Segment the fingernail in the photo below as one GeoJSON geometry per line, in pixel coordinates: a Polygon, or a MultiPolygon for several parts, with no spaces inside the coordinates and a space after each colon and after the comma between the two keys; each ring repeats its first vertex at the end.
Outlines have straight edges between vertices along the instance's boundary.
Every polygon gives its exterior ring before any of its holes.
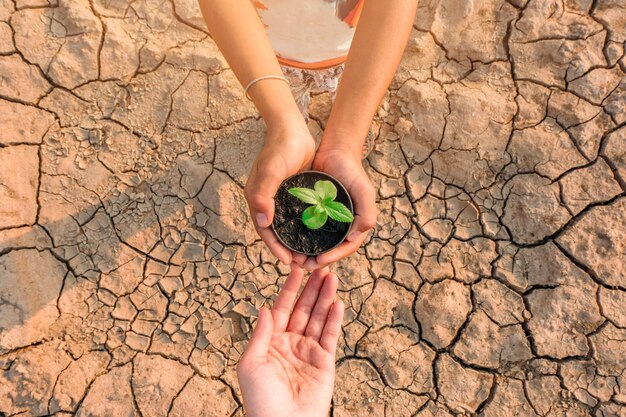
{"type": "Polygon", "coordinates": [[[263,213],[258,213],[256,216],[257,225],[260,227],[264,228],[268,227],[268,220],[267,216],[263,213]]]}
{"type": "Polygon", "coordinates": [[[361,233],[358,231],[353,231],[348,235],[347,240],[351,242],[355,240],[359,237],[361,233]]]}
{"type": "Polygon", "coordinates": [[[280,262],[284,263],[283,264],[288,266],[289,265],[293,262],[292,261],[291,257],[287,254],[280,256],[279,258],[280,262]]]}
{"type": "Polygon", "coordinates": [[[318,266],[317,262],[314,258],[310,258],[305,262],[304,267],[308,272],[311,272],[318,268],[318,266]]]}

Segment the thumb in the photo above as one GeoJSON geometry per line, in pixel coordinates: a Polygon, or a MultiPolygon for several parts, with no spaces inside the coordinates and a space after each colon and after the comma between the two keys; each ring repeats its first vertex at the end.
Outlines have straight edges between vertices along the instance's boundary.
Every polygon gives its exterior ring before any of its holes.
{"type": "Polygon", "coordinates": [[[248,357],[248,360],[256,361],[265,359],[269,348],[273,333],[273,321],[271,312],[263,306],[259,312],[259,317],[244,355],[248,357]]]}
{"type": "Polygon", "coordinates": [[[365,180],[351,190],[351,194],[354,201],[355,213],[355,219],[350,233],[346,239],[351,242],[355,241],[364,233],[375,227],[377,214],[376,199],[376,193],[369,180],[365,180]]]}
{"type": "Polygon", "coordinates": [[[282,182],[283,178],[275,173],[273,169],[262,169],[255,163],[245,189],[245,196],[248,203],[253,220],[259,228],[268,228],[273,220],[275,204],[274,197],[282,182]]]}

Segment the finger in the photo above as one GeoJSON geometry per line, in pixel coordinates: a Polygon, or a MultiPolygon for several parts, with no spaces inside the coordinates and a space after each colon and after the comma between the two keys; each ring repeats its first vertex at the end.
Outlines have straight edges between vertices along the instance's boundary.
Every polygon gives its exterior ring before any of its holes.
{"type": "Polygon", "coordinates": [[[292,261],[292,252],[283,245],[277,238],[273,231],[269,228],[260,228],[255,225],[255,229],[261,238],[265,243],[272,254],[278,258],[282,263],[286,265],[290,265],[292,261]]]}
{"type": "Polygon", "coordinates": [[[341,329],[341,325],[343,320],[344,310],[344,305],[341,300],[337,300],[331,307],[325,324],[320,339],[320,344],[323,349],[331,354],[335,355],[337,344],[341,329]]]}
{"type": "Polygon", "coordinates": [[[300,267],[292,269],[277,297],[272,309],[272,313],[274,324],[274,332],[284,332],[287,327],[291,313],[293,307],[299,290],[301,285],[304,273],[300,267]]]}
{"type": "MultiPolygon", "coordinates": [[[[270,227],[273,220],[275,205],[274,197],[285,176],[280,176],[276,169],[265,169],[260,167],[258,160],[253,165],[244,192],[245,197],[248,204],[253,223],[258,234],[268,247],[271,253],[286,265],[290,264],[292,260],[291,251],[286,248],[277,238],[270,227]]],[[[259,158],[263,159],[260,155],[259,158]]]]}
{"type": "Polygon", "coordinates": [[[250,341],[242,358],[242,361],[250,361],[254,363],[265,361],[269,348],[273,332],[273,324],[272,315],[268,309],[264,307],[262,307],[259,312],[259,316],[254,330],[251,336],[250,341]]]}
{"type": "Polygon", "coordinates": [[[338,285],[338,280],[336,274],[329,273],[325,278],[319,295],[310,317],[310,318],[305,331],[305,336],[308,336],[319,342],[323,329],[329,315],[330,309],[334,301],[338,285]]]}
{"type": "Polygon", "coordinates": [[[323,284],[324,279],[328,272],[327,270],[315,270],[310,276],[300,296],[297,301],[292,313],[287,327],[287,331],[299,334],[303,334],[307,325],[312,311],[318,298],[320,290],[323,284]]]}
{"type": "Polygon", "coordinates": [[[367,237],[369,230],[360,235],[357,239],[351,242],[345,241],[336,248],[330,251],[317,256],[316,259],[316,263],[320,268],[325,267],[339,260],[344,258],[357,251],[361,246],[363,242],[367,237]]]}
{"type": "Polygon", "coordinates": [[[307,255],[301,254],[303,253],[292,252],[292,261],[299,265],[300,267],[304,267],[304,265],[308,258],[307,255]]]}
{"type": "Polygon", "coordinates": [[[306,261],[303,266],[307,271],[312,272],[318,269],[321,269],[317,262],[316,257],[309,257],[306,261]]]}
{"type": "Polygon", "coordinates": [[[374,189],[368,181],[351,188],[350,192],[354,201],[355,211],[355,219],[352,225],[350,233],[346,239],[351,242],[358,240],[361,234],[374,228],[376,224],[377,211],[376,202],[376,193],[374,189]]]}
{"type": "Polygon", "coordinates": [[[273,220],[274,210],[275,204],[274,197],[286,175],[281,175],[274,169],[261,169],[259,164],[255,162],[250,172],[248,181],[245,188],[245,197],[248,203],[253,222],[260,228],[268,228],[271,224],[273,220]]]}

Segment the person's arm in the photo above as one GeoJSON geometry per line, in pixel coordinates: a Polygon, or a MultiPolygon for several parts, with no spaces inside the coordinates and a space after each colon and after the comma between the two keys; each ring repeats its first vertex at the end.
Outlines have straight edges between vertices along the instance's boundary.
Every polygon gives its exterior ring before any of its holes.
{"type": "Polygon", "coordinates": [[[355,158],[360,158],[364,140],[377,109],[392,80],[400,61],[412,28],[418,4],[418,0],[365,0],[364,6],[348,56],[332,110],[326,128],[324,139],[327,145],[340,146],[349,151],[355,158]]]}
{"type": "MultiPolygon", "coordinates": [[[[282,76],[282,71],[258,14],[250,0],[198,0],[211,36],[224,56],[235,75],[244,87],[251,81],[261,76],[272,75],[282,76]]],[[[264,120],[268,126],[301,117],[297,106],[287,83],[280,80],[270,79],[258,82],[250,88],[249,94],[264,120]]]]}
{"type": "Polygon", "coordinates": [[[397,69],[410,34],[418,4],[417,0],[366,0],[348,56],[332,110],[319,148],[313,166],[338,178],[347,188],[354,201],[356,216],[348,239],[337,248],[314,259],[307,260],[306,269],[313,269],[327,265],[340,259],[357,250],[367,236],[367,232],[375,226],[377,210],[375,201],[376,194],[361,164],[362,151],[364,142],[377,109],[397,69]]]}
{"type": "MultiPolygon", "coordinates": [[[[249,94],[260,113],[267,126],[267,133],[264,146],[254,162],[246,183],[245,196],[249,206],[252,220],[258,233],[273,254],[286,264],[290,264],[295,255],[280,243],[270,228],[274,213],[274,195],[283,180],[301,170],[310,168],[315,150],[315,143],[299,110],[287,82],[275,79],[266,79],[256,83],[249,89],[249,94]]],[[[269,75],[282,76],[282,71],[260,19],[250,0],[198,0],[210,34],[243,87],[256,78],[269,75]]]]}

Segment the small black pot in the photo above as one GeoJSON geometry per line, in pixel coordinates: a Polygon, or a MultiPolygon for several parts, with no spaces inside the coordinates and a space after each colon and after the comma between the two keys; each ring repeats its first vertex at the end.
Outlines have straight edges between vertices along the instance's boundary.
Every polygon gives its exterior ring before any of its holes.
{"type": "Polygon", "coordinates": [[[294,175],[283,181],[275,196],[275,210],[273,222],[271,226],[279,241],[292,251],[310,256],[315,256],[331,250],[343,242],[347,236],[350,229],[351,223],[344,223],[333,220],[329,217],[326,223],[320,229],[312,230],[306,227],[302,221],[302,212],[310,206],[287,192],[290,188],[299,187],[313,189],[315,182],[321,180],[331,181],[337,187],[337,196],[335,200],[342,203],[354,214],[352,201],[345,187],[334,177],[319,171],[306,171],[294,175]]]}

